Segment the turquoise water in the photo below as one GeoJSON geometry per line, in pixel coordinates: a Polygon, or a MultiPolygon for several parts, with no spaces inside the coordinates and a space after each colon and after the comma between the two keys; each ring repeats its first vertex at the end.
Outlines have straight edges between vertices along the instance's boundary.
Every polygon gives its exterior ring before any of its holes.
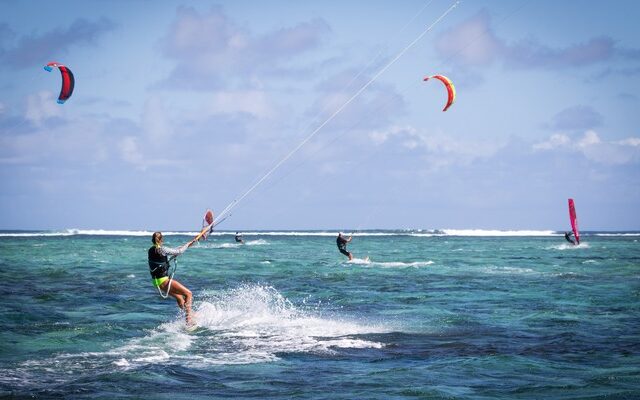
{"type": "MultiPolygon", "coordinates": [[[[5,289],[0,309],[0,396],[51,398],[289,398],[562,399],[640,399],[640,234],[584,235],[580,247],[569,246],[557,233],[490,236],[472,231],[472,236],[386,231],[356,235],[349,248],[359,260],[350,263],[336,250],[334,233],[310,232],[287,233],[245,232],[246,245],[235,245],[232,234],[218,234],[188,250],[180,259],[175,278],[193,290],[199,330],[188,334],[173,299],[162,300],[150,283],[146,258],[151,233],[0,233],[0,276],[5,289]]],[[[189,234],[165,234],[166,244],[177,246],[189,240],[189,234]]]]}

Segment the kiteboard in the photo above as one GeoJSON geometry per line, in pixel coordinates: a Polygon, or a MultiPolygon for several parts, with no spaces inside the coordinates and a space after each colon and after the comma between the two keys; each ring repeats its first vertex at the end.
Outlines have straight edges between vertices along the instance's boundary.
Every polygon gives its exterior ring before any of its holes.
{"type": "Polygon", "coordinates": [[[568,201],[569,212],[570,220],[571,225],[576,242],[576,244],[580,244],[580,237],[578,228],[578,224],[577,217],[575,209],[575,203],[574,201],[571,197],[568,201]]]}

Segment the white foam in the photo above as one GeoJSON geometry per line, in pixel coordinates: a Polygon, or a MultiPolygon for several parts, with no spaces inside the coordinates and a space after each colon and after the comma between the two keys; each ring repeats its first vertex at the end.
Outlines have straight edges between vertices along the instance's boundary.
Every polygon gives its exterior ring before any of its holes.
{"type": "Polygon", "coordinates": [[[244,360],[256,360],[271,359],[281,352],[302,352],[329,351],[333,347],[377,348],[383,345],[379,343],[351,337],[353,335],[384,332],[389,331],[386,327],[377,325],[351,321],[347,319],[321,316],[314,312],[296,307],[276,290],[272,287],[256,285],[250,285],[218,293],[210,294],[206,300],[200,303],[197,309],[197,319],[199,326],[206,328],[214,333],[213,337],[229,342],[228,348],[234,348],[241,353],[244,360]]]}
{"type": "Polygon", "coordinates": [[[130,364],[126,359],[122,358],[121,359],[114,361],[113,364],[120,367],[126,367],[130,366],[130,364]]]}
{"type": "Polygon", "coordinates": [[[239,243],[221,243],[215,244],[216,243],[209,245],[204,245],[201,247],[218,248],[238,248],[242,245],[239,243]]]}
{"type": "Polygon", "coordinates": [[[552,250],[562,250],[560,251],[569,250],[576,250],[588,248],[590,247],[588,243],[584,242],[583,242],[578,245],[574,245],[569,243],[564,243],[547,247],[547,249],[552,250]]]}
{"type": "Polygon", "coordinates": [[[434,262],[430,260],[428,261],[416,261],[410,262],[392,261],[386,262],[372,261],[368,257],[363,259],[355,258],[350,261],[345,262],[349,264],[362,265],[367,265],[372,267],[393,268],[418,268],[428,266],[434,264],[434,262]]]}
{"type": "Polygon", "coordinates": [[[380,324],[370,323],[335,315],[322,315],[317,306],[312,308],[296,306],[271,286],[246,285],[234,289],[204,293],[204,299],[194,303],[195,316],[199,329],[192,333],[184,332],[184,317],[178,314],[174,319],[145,332],[142,336],[128,340],[121,346],[102,352],[89,352],[70,354],[58,354],[50,358],[26,361],[19,366],[29,371],[63,369],[68,372],[70,377],[80,375],[88,371],[111,370],[115,368],[126,370],[146,365],[163,363],[193,366],[219,364],[241,364],[277,361],[279,353],[332,353],[341,348],[382,348],[384,344],[366,339],[359,335],[388,332],[392,329],[380,324]]]}
{"type": "Polygon", "coordinates": [[[262,239],[259,239],[255,240],[246,241],[245,244],[245,245],[250,246],[254,246],[267,245],[269,244],[266,240],[262,239]]]}
{"type": "Polygon", "coordinates": [[[427,266],[434,264],[434,261],[417,261],[413,262],[372,262],[373,265],[378,266],[378,265],[385,268],[417,268],[427,266]]]}
{"type": "Polygon", "coordinates": [[[367,257],[363,259],[359,258],[354,258],[345,262],[352,264],[370,264],[371,262],[369,258],[367,257]]]}
{"type": "Polygon", "coordinates": [[[536,274],[537,272],[530,268],[512,267],[502,266],[504,267],[494,266],[489,266],[483,269],[487,273],[491,274],[520,275],[525,275],[536,274]]]}

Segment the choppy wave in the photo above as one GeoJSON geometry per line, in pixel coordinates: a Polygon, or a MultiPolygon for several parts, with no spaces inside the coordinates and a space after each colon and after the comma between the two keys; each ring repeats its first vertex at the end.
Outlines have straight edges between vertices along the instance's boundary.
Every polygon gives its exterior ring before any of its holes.
{"type": "MultiPolygon", "coordinates": [[[[187,333],[184,328],[184,320],[179,317],[148,331],[142,336],[131,339],[119,347],[102,352],[63,353],[49,358],[28,360],[10,370],[0,369],[5,374],[0,382],[14,381],[26,384],[31,381],[47,382],[49,372],[62,369],[74,379],[87,373],[94,374],[100,371],[111,371],[115,368],[128,369],[150,364],[163,363],[194,366],[239,364],[267,362],[279,359],[279,354],[298,353],[333,354],[337,349],[358,348],[383,348],[384,344],[368,339],[366,335],[393,331],[380,323],[369,323],[342,315],[327,314],[316,307],[296,306],[273,287],[252,284],[218,292],[205,293],[202,300],[196,300],[194,307],[198,328],[195,332],[187,333]]],[[[59,381],[60,376],[54,373],[50,380],[59,381]]]]}

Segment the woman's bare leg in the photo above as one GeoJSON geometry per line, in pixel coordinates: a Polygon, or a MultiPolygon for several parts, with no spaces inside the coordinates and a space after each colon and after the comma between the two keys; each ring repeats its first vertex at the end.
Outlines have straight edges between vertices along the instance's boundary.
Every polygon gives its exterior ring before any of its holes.
{"type": "Polygon", "coordinates": [[[173,279],[171,286],[169,294],[176,299],[179,308],[185,311],[187,325],[192,322],[192,292],[179,282],[173,279]]]}

